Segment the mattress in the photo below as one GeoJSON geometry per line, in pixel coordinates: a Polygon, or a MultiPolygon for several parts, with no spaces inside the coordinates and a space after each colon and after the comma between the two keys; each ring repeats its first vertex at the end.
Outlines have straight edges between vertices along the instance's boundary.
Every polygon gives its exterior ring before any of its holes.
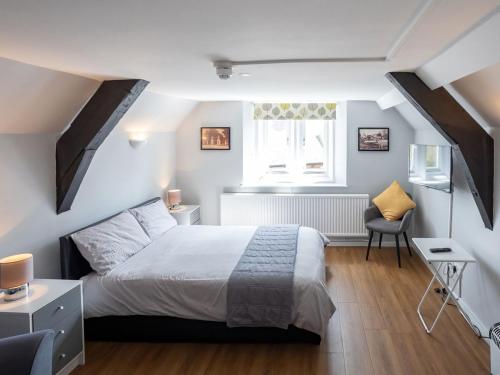
{"type": "MultiPolygon", "coordinates": [[[[82,278],[85,318],[119,315],[157,315],[209,321],[226,321],[226,296],[228,279],[255,231],[256,227],[250,226],[196,226],[177,226],[169,230],[162,236],[104,276],[99,276],[93,272],[82,278]]],[[[323,239],[319,232],[311,228],[301,227],[299,231],[293,290],[293,324],[297,327],[322,335],[335,308],[328,294],[325,283],[324,244],[323,239]]]]}

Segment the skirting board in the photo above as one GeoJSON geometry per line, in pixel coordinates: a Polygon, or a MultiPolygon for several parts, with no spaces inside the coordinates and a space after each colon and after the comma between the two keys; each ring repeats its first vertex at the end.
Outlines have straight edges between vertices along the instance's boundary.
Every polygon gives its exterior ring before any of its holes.
{"type": "MultiPolygon", "coordinates": [[[[469,318],[472,323],[473,324],[481,331],[481,335],[484,336],[488,336],[489,330],[479,319],[475,314],[473,311],[466,302],[455,293],[453,293],[453,295],[457,300],[459,303],[462,310],[469,318]]],[[[485,341],[489,346],[490,344],[490,340],[483,337],[483,341],[485,341]]]]}
{"type": "MultiPolygon", "coordinates": [[[[352,240],[354,241],[332,240],[331,240],[328,245],[328,246],[339,247],[364,247],[366,248],[368,244],[368,240],[363,241],[357,240],[359,241],[352,240]]],[[[382,247],[394,247],[396,246],[395,241],[382,241],[382,247]]],[[[378,240],[373,240],[372,243],[372,248],[378,248],[378,240]]],[[[406,245],[405,245],[400,242],[400,246],[406,247],[406,245]]]]}
{"type": "MultiPolygon", "coordinates": [[[[367,247],[368,243],[368,238],[335,238],[329,237],[330,242],[329,242],[328,246],[347,247],[367,247]]],[[[382,243],[382,247],[395,247],[396,245],[395,240],[391,241],[387,241],[383,240],[382,243]]],[[[376,234],[372,242],[372,247],[378,247],[378,237],[376,234]]],[[[400,246],[405,246],[404,242],[400,241],[400,246]]],[[[395,238],[392,236],[386,235],[387,238],[395,238]]]]}

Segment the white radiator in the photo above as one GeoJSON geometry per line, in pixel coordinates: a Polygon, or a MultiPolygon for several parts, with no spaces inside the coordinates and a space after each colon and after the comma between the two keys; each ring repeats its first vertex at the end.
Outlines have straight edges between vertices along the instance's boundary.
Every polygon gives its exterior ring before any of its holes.
{"type": "Polygon", "coordinates": [[[337,237],[361,237],[367,235],[363,220],[364,211],[369,205],[369,194],[273,194],[251,193],[223,193],[220,201],[221,225],[254,225],[277,224],[297,224],[314,228],[328,236],[337,237]]]}

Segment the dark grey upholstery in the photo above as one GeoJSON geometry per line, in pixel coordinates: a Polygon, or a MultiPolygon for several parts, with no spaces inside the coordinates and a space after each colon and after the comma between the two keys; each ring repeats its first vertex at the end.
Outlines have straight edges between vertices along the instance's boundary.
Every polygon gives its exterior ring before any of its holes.
{"type": "Polygon", "coordinates": [[[388,221],[383,218],[375,218],[366,224],[366,228],[370,230],[372,230],[379,233],[390,234],[397,234],[401,232],[399,230],[401,222],[394,222],[388,221]]]}
{"type": "MultiPolygon", "coordinates": [[[[379,233],[388,234],[401,234],[408,230],[413,212],[413,210],[408,210],[410,211],[406,212],[402,219],[397,221],[389,221],[384,219],[381,215],[366,222],[366,228],[374,231],[379,233]]],[[[374,208],[378,210],[375,206],[369,208],[374,208]]]]}
{"type": "Polygon", "coordinates": [[[0,369],[6,370],[11,375],[52,375],[52,368],[53,348],[55,333],[53,330],[44,330],[26,334],[0,339],[0,369]]]}
{"type": "MultiPolygon", "coordinates": [[[[413,208],[407,211],[400,220],[394,221],[389,221],[384,219],[381,213],[376,206],[370,206],[365,210],[364,217],[365,225],[369,232],[369,240],[366,257],[368,261],[372,241],[374,233],[375,232],[379,233],[379,249],[381,246],[382,239],[384,234],[394,235],[396,240],[396,245],[398,262],[398,266],[401,267],[399,243],[399,235],[403,234],[410,256],[412,255],[408,239],[406,232],[409,227],[413,213],[413,208]]],[[[411,200],[412,198],[411,194],[407,193],[411,200]]]]}

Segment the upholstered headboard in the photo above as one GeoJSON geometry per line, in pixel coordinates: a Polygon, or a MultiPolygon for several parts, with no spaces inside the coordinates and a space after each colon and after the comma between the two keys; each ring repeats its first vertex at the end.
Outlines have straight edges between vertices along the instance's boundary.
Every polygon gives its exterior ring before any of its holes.
{"type": "MultiPolygon", "coordinates": [[[[93,271],[90,265],[80,253],[76,245],[71,238],[72,234],[84,229],[91,227],[110,219],[123,211],[116,214],[92,224],[59,238],[60,246],[61,276],[64,279],[70,279],[77,280],[93,271]]],[[[157,197],[130,208],[134,208],[146,205],[159,201],[161,197],[157,197]]]]}

